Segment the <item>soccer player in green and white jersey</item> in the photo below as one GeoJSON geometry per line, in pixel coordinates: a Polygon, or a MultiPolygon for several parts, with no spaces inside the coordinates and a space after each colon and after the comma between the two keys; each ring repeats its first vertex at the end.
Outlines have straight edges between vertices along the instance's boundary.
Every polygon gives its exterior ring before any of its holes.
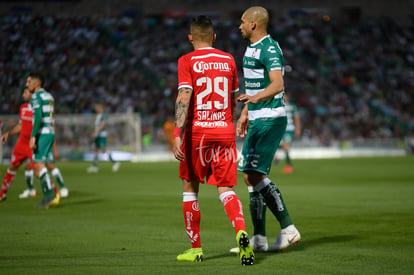
{"type": "Polygon", "coordinates": [[[33,127],[30,142],[30,147],[33,151],[33,155],[32,160],[34,164],[34,170],[35,174],[40,180],[41,188],[43,192],[43,200],[37,207],[47,209],[48,207],[58,205],[60,199],[58,195],[54,192],[51,181],[50,176],[46,167],[46,162],[54,162],[53,145],[55,139],[54,122],[54,99],[52,95],[42,88],[43,82],[43,77],[37,73],[30,73],[26,82],[26,86],[32,94],[31,105],[33,112],[33,127]]]}
{"type": "MultiPolygon", "coordinates": [[[[106,127],[108,119],[107,115],[104,111],[104,105],[101,103],[97,103],[95,106],[95,110],[97,114],[94,125],[95,131],[90,135],[94,140],[94,158],[93,165],[87,168],[87,173],[94,173],[98,172],[99,150],[101,150],[105,155],[107,144],[107,132],[106,127]]],[[[113,164],[111,169],[115,172],[119,170],[120,163],[113,160],[111,154],[107,154],[109,159],[113,164]]]]}
{"type": "Polygon", "coordinates": [[[245,80],[245,94],[239,96],[238,100],[246,103],[237,124],[236,133],[242,137],[246,136],[238,169],[244,172],[244,179],[248,187],[250,199],[250,208],[254,229],[252,240],[253,249],[264,251],[269,250],[273,251],[285,249],[291,245],[300,241],[300,234],[294,225],[285,204],[279,189],[268,177],[275,152],[285,132],[287,120],[284,102],[284,89],[283,72],[284,58],[278,43],[271,38],[267,31],[269,16],[267,10],[262,7],[255,6],[248,9],[243,13],[239,28],[243,37],[250,42],[246,50],[243,61],[243,68],[245,80]],[[280,223],[281,231],[276,241],[272,246],[268,247],[265,226],[265,214],[267,206],[280,223]]]}
{"type": "Polygon", "coordinates": [[[285,160],[286,164],[282,172],[284,174],[293,172],[292,162],[290,157],[289,150],[294,137],[300,137],[301,131],[300,118],[297,109],[295,105],[289,101],[289,97],[287,93],[285,93],[285,106],[287,117],[287,122],[286,131],[283,137],[281,144],[282,149],[285,153],[285,160]]]}

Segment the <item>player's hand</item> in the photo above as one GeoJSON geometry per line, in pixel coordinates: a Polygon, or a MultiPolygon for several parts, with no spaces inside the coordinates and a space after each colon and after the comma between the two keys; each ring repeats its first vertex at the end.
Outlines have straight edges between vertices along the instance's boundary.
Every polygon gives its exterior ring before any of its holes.
{"type": "Polygon", "coordinates": [[[31,137],[29,144],[29,145],[32,150],[36,149],[36,137],[31,137]]]}
{"type": "Polygon", "coordinates": [[[4,145],[7,141],[9,136],[9,132],[6,132],[6,133],[2,135],[1,140],[1,141],[4,145]]]}
{"type": "Polygon", "coordinates": [[[245,104],[249,103],[256,104],[258,101],[255,96],[250,96],[246,94],[242,94],[238,96],[237,100],[245,103],[245,104]]]}
{"type": "Polygon", "coordinates": [[[237,122],[236,131],[237,136],[244,138],[247,134],[247,132],[249,121],[247,116],[243,116],[243,114],[238,120],[237,122]]]}
{"type": "Polygon", "coordinates": [[[185,158],[184,154],[182,150],[182,145],[181,138],[179,137],[175,137],[174,139],[173,148],[173,152],[176,159],[180,161],[183,161],[185,158]]]}

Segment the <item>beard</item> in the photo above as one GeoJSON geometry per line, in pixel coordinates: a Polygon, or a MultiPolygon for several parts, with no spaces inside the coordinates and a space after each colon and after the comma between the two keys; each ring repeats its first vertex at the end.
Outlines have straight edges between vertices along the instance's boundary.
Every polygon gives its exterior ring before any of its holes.
{"type": "Polygon", "coordinates": [[[249,35],[246,33],[242,31],[240,31],[241,35],[243,39],[249,41],[250,35],[249,35]]]}

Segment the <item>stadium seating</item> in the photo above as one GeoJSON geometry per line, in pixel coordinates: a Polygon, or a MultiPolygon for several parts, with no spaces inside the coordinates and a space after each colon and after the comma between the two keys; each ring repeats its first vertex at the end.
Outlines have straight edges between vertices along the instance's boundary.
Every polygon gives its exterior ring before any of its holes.
{"type": "MultiPolygon", "coordinates": [[[[177,58],[192,49],[187,39],[188,27],[188,17],[131,16],[110,17],[80,16],[58,17],[54,16],[38,17],[27,15],[0,16],[2,27],[0,34],[0,66],[2,70],[0,77],[0,114],[14,114],[18,112],[25,73],[34,70],[41,70],[46,76],[45,87],[56,97],[56,113],[92,113],[94,100],[105,99],[109,112],[140,112],[144,123],[156,134],[169,114],[173,114],[177,79],[177,58]]],[[[286,89],[298,106],[301,114],[305,138],[318,138],[322,144],[328,144],[333,140],[376,138],[401,138],[413,132],[414,88],[414,23],[412,19],[362,18],[357,25],[315,16],[295,16],[273,17],[269,31],[275,39],[279,41],[285,56],[285,83],[286,89]]],[[[217,37],[215,47],[228,51],[233,54],[240,69],[246,42],[242,40],[238,30],[239,17],[215,17],[217,37]]],[[[239,73],[241,88],[243,81],[241,69],[239,73]]]]}

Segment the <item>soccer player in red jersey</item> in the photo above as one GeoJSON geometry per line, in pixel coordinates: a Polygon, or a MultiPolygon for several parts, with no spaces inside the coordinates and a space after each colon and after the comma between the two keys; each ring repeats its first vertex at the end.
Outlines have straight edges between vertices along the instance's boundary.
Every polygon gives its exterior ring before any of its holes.
{"type": "MultiPolygon", "coordinates": [[[[20,133],[18,139],[11,156],[11,163],[4,177],[0,192],[0,201],[6,200],[6,194],[9,187],[16,175],[18,169],[27,159],[31,160],[32,156],[32,151],[29,144],[32,128],[32,118],[33,114],[29,104],[31,93],[25,88],[22,96],[25,102],[20,106],[19,117],[19,123],[9,131],[3,134],[1,138],[2,144],[6,143],[9,136],[20,133]]],[[[33,171],[30,166],[30,164],[26,164],[25,171],[26,180],[30,191],[28,195],[32,197],[36,197],[36,191],[33,187],[33,171]]]]}
{"type": "MultiPolygon", "coordinates": [[[[25,88],[22,97],[25,102],[20,106],[19,117],[19,123],[9,131],[3,134],[1,138],[3,144],[7,142],[9,136],[19,134],[18,140],[14,148],[11,158],[11,163],[3,180],[0,192],[0,201],[4,201],[9,187],[16,175],[18,168],[27,160],[32,160],[32,150],[29,145],[29,143],[33,126],[32,125],[33,112],[29,103],[32,95],[27,88],[25,88]]],[[[25,163],[25,176],[28,189],[27,187],[18,197],[22,199],[32,197],[36,197],[36,190],[33,185],[34,173],[30,163],[25,163]]],[[[60,191],[60,197],[68,197],[69,193],[68,189],[65,187],[62,175],[59,169],[55,165],[54,163],[46,163],[47,167],[58,182],[61,188],[60,191]]],[[[54,156],[58,155],[55,143],[53,147],[54,156]]],[[[57,193],[56,189],[52,183],[55,193],[57,193]]]]}
{"type": "Polygon", "coordinates": [[[205,182],[210,185],[217,186],[218,195],[236,232],[236,237],[240,250],[240,260],[242,265],[251,265],[254,261],[254,256],[245,227],[242,205],[233,188],[237,183],[237,155],[235,143],[235,128],[233,122],[236,106],[236,97],[238,89],[237,69],[233,58],[230,54],[211,47],[216,37],[211,20],[205,16],[199,16],[192,21],[190,28],[189,41],[193,44],[194,50],[178,59],[178,94],[176,102],[174,140],[173,151],[176,159],[180,161],[179,170],[179,176],[183,182],[183,210],[186,232],[191,242],[192,248],[177,256],[177,260],[195,262],[204,260],[200,239],[200,212],[198,200],[199,184],[205,182]]]}

